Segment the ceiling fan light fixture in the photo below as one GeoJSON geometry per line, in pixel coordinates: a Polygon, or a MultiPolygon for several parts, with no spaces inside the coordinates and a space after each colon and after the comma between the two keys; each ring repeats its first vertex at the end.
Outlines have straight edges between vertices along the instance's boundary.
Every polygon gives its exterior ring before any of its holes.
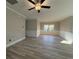
{"type": "Polygon", "coordinates": [[[41,4],[39,3],[38,2],[35,6],[36,11],[37,10],[40,10],[41,8],[41,4]]]}
{"type": "Polygon", "coordinates": [[[42,5],[45,0],[35,0],[35,1],[34,0],[27,0],[32,3],[33,5],[36,5],[33,7],[27,10],[31,10],[34,9],[39,12],[38,13],[40,13],[41,8],[46,8],[46,9],[49,9],[50,8],[50,6],[45,6],[45,5],[42,5]],[[35,2],[36,1],[36,2],[35,2]]]}

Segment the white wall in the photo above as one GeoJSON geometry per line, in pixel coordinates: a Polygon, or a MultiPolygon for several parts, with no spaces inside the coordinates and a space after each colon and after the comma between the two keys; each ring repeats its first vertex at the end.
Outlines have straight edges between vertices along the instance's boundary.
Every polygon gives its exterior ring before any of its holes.
{"type": "Polygon", "coordinates": [[[8,46],[15,42],[20,41],[20,39],[24,38],[25,36],[25,18],[16,13],[11,10],[7,8],[6,11],[6,42],[7,46],[8,46]],[[10,40],[12,41],[9,41],[10,40]]]}
{"type": "Polygon", "coordinates": [[[60,22],[60,36],[67,40],[67,41],[72,42],[73,38],[73,16],[71,16],[67,18],[60,22]]]}

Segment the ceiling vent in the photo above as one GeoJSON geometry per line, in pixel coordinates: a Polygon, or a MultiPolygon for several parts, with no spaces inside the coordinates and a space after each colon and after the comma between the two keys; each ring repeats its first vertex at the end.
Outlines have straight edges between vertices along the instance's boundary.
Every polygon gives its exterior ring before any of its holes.
{"type": "Polygon", "coordinates": [[[13,5],[17,3],[19,1],[15,0],[7,0],[9,3],[13,5]]]}

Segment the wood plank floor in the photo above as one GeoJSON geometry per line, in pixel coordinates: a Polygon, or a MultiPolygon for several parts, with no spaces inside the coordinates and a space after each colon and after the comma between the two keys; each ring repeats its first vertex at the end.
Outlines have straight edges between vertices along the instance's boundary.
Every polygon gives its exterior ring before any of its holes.
{"type": "Polygon", "coordinates": [[[6,52],[7,51],[6,55],[7,57],[5,58],[10,59],[73,59],[73,54],[72,49],[73,51],[72,45],[64,44],[63,44],[59,42],[63,40],[61,37],[57,36],[53,36],[43,35],[39,36],[41,37],[35,38],[29,38],[29,37],[22,41],[8,48],[7,48],[6,52]]]}

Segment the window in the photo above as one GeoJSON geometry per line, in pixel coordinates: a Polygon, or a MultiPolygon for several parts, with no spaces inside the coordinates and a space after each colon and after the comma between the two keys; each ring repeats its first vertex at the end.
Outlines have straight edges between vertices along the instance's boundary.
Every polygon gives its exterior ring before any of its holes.
{"type": "Polygon", "coordinates": [[[46,24],[44,26],[44,31],[46,32],[50,32],[54,31],[54,25],[50,25],[46,24]]]}
{"type": "Polygon", "coordinates": [[[49,29],[48,25],[44,25],[44,31],[47,32],[48,32],[48,27],[49,29]]]}

